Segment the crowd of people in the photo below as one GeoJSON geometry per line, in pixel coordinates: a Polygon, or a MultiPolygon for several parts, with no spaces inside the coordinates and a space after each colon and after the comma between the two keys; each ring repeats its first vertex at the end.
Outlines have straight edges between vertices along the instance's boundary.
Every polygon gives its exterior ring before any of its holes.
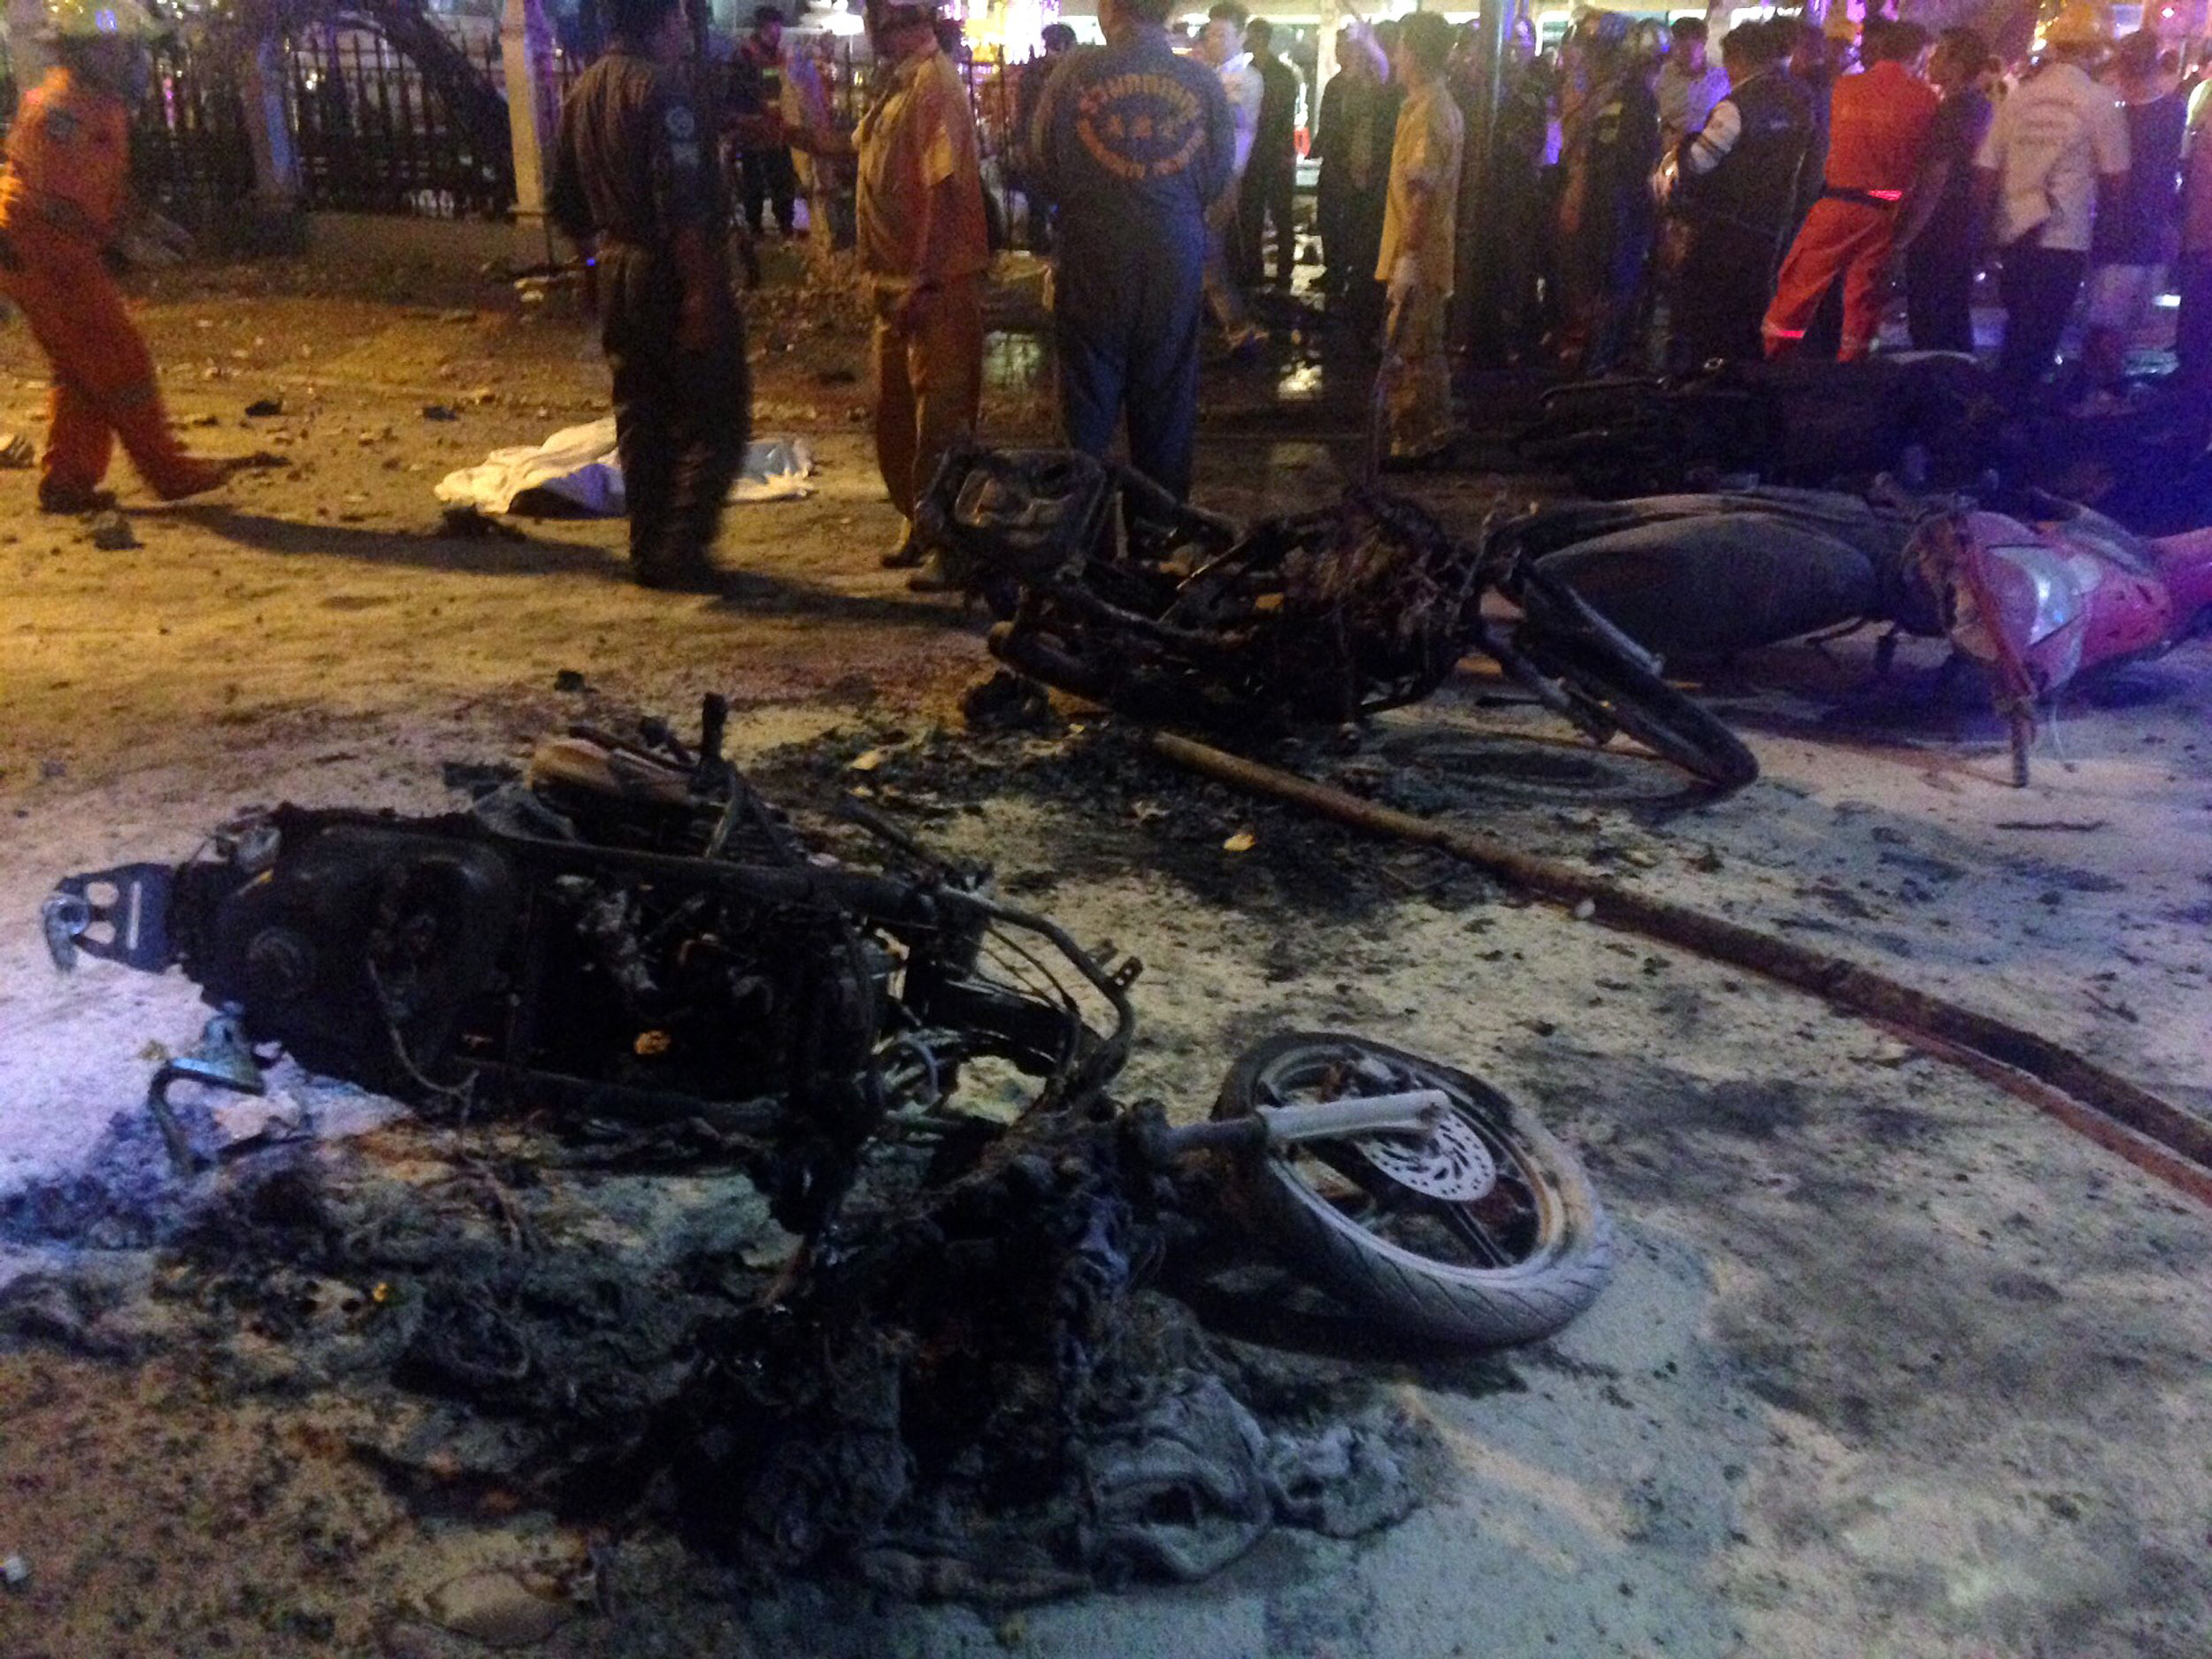
{"type": "MultiPolygon", "coordinates": [[[[1662,28],[1602,13],[1585,17],[1555,51],[1539,55],[1525,34],[1515,44],[1487,170],[1463,180],[1463,340],[1477,352],[1571,374],[1806,353],[1850,361],[1872,349],[1893,291],[1903,295],[1905,336],[1915,349],[1972,351],[1974,284],[1985,265],[1995,272],[2004,324],[1996,369],[2012,393],[2095,404],[2117,395],[2126,351],[2178,258],[2185,373],[2206,373],[2203,219],[2212,219],[2212,167],[2191,165],[2184,141],[2196,76],[2148,29],[2113,42],[2101,6],[2071,0],[2046,27],[2034,60],[2008,65],[1972,28],[1929,32],[1874,9],[1860,22],[1836,7],[1824,26],[1786,13],[1739,25],[1716,43],[1694,17],[1662,28]],[[2085,344],[2055,387],[2049,384],[2062,338],[2079,308],[2085,344]]],[[[1477,106],[1482,65],[1465,41],[1453,60],[1455,96],[1477,106]]]]}
{"type": "MultiPolygon", "coordinates": [[[[2184,188],[2189,81],[2152,32],[2113,42],[2093,0],[2070,0],[2045,30],[2039,60],[2010,68],[1970,28],[1929,33],[1879,13],[1816,25],[1789,13],[1737,25],[1715,42],[1700,18],[1660,26],[1593,12],[1546,53],[1525,29],[1512,42],[1494,115],[1475,35],[1430,12],[1341,32],[1335,73],[1311,110],[1323,304],[1355,339],[1379,352],[1390,464],[1425,465],[1453,450],[1455,360],[1492,359],[1567,375],[1813,353],[1848,362],[1873,349],[1895,288],[1916,348],[1973,350],[1975,280],[1992,264],[2005,318],[1996,371],[2013,393],[2039,396],[2085,289],[2085,344],[2061,391],[2090,403],[2119,395],[2127,349],[2178,257],[2185,373],[2212,372],[2212,166],[2184,188]]],[[[1102,45],[1080,48],[1061,29],[1021,75],[1007,152],[1038,250],[1048,251],[1064,438],[1093,454],[1123,442],[1133,464],[1179,494],[1189,488],[1201,354],[1209,316],[1233,356],[1263,342],[1248,296],[1292,285],[1301,241],[1294,195],[1302,78],[1274,51],[1274,30],[1234,0],[1219,0],[1191,42],[1171,31],[1168,0],[1101,0],[1102,45]]],[[[857,251],[876,297],[877,454],[906,529],[887,564],[925,565],[912,532],[915,502],[949,446],[973,427],[980,398],[981,293],[993,246],[976,119],[933,0],[879,0],[868,13],[879,81],[856,131],[835,129],[824,104],[772,86],[780,18],[764,7],[739,62],[754,91],[738,174],[749,218],[788,219],[787,154],[855,180],[857,251]]],[[[698,409],[672,357],[692,256],[679,234],[649,327],[662,356],[624,375],[641,349],[609,314],[624,429],[659,451],[698,409]]],[[[640,556],[640,570],[692,569],[704,555],[681,505],[633,533],[676,538],[640,556]]],[[[567,139],[557,212],[580,238],[628,208],[587,204],[567,139]]],[[[666,219],[687,170],[664,155],[650,175],[666,219]]],[[[657,17],[675,50],[676,0],[626,0],[615,12],[657,17]]],[[[663,75],[657,97],[674,120],[678,83],[663,75]]]]}
{"type": "MultiPolygon", "coordinates": [[[[2094,405],[2123,395],[2127,349],[2173,276],[2182,384],[2212,386],[2212,152],[2190,146],[2193,76],[2148,30],[2113,42],[2094,0],[2067,0],[2029,65],[2007,66],[1971,29],[1928,32],[1879,13],[1816,26],[1788,13],[1737,25],[1715,43],[1695,17],[1661,27],[1594,12],[1546,53],[1524,29],[1493,82],[1471,33],[1428,11],[1340,35],[1335,73],[1312,107],[1323,306],[1379,358],[1391,464],[1425,465],[1453,449],[1455,363],[1490,358],[1567,375],[1813,353],[1848,361],[1873,349],[1895,286],[1914,347],[1971,351],[1976,277],[1992,265],[2004,315],[1995,370],[2011,393],[2094,405]],[[2084,343],[2055,389],[2046,383],[2078,310],[2084,343]]],[[[957,33],[930,0],[871,0],[873,82],[856,127],[835,120],[816,66],[784,50],[781,13],[764,4],[718,76],[695,73],[696,38],[680,0],[611,0],[615,42],[565,100],[548,206],[581,253],[610,363],[639,579],[678,585],[701,579],[749,422],[746,364],[733,278],[733,223],[795,231],[800,198],[823,213],[849,188],[852,238],[872,297],[876,455],[903,533],[885,557],[926,589],[950,582],[914,534],[916,504],[949,448],[974,429],[980,403],[984,291],[998,243],[957,33]]],[[[1022,74],[1002,154],[1029,203],[1032,244],[1048,252],[1064,440],[1094,455],[1125,443],[1131,463],[1179,495],[1190,487],[1200,360],[1209,314],[1233,354],[1261,340],[1248,296],[1292,285],[1302,249],[1295,184],[1304,81],[1238,0],[1218,0],[1192,42],[1170,29],[1170,0],[1099,0],[1103,44],[1080,48],[1058,27],[1022,74]]],[[[225,474],[183,456],[150,394],[150,365],[127,325],[81,341],[69,319],[110,286],[85,261],[112,205],[120,155],[85,149],[84,134],[120,129],[154,24],[134,9],[56,0],[62,67],[16,123],[0,213],[19,257],[1,278],[57,364],[57,403],[40,499],[58,511],[95,500],[115,436],[164,495],[197,493],[225,474]]]]}

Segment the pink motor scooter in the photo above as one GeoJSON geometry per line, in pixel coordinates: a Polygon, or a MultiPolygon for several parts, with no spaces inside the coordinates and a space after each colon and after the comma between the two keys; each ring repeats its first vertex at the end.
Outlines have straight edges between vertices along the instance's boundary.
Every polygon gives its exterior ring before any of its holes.
{"type": "Polygon", "coordinates": [[[1949,639],[1962,657],[1985,669],[2012,732],[2015,781],[2024,785],[2038,704],[2082,676],[2162,652],[2212,623],[2212,528],[2147,541],[2096,511],[2036,492],[2016,499],[2013,514],[1985,511],[1959,498],[1763,489],[1549,504],[1494,526],[1647,649],[1669,661],[1709,660],[1875,620],[1894,629],[1878,661],[1885,663],[1896,634],[1949,639]]]}
{"type": "Polygon", "coordinates": [[[1999,707],[2011,724],[2015,783],[2025,785],[2037,703],[2082,676],[2162,653],[2212,623],[2212,528],[2147,541],[2090,511],[2056,503],[2064,513],[2029,523],[1990,511],[1948,513],[1923,521],[1907,551],[1942,611],[1947,635],[1960,653],[1991,672],[1999,707]]]}

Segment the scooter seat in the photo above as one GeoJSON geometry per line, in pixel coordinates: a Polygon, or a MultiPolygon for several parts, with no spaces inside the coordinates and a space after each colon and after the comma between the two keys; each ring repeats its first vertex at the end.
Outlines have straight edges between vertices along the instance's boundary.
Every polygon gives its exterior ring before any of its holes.
{"type": "Polygon", "coordinates": [[[526,779],[532,790],[573,790],[619,801],[681,805],[689,799],[688,775],[673,765],[627,750],[613,749],[585,738],[568,736],[544,741],[533,753],[526,779]]]}

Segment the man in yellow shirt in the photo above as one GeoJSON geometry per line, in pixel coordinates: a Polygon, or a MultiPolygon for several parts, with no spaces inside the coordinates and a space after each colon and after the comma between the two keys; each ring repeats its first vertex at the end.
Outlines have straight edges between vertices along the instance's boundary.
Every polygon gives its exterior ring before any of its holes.
{"type": "MultiPolygon", "coordinates": [[[[818,131],[793,141],[818,154],[854,153],[857,157],[856,235],[859,257],[874,290],[875,446],[887,491],[906,522],[900,541],[884,561],[893,568],[923,562],[912,532],[914,507],[951,445],[975,428],[981,398],[982,290],[990,261],[974,119],[958,71],[939,48],[933,28],[935,0],[873,5],[869,22],[882,78],[879,93],[850,140],[818,131]]],[[[911,585],[926,591],[949,588],[940,572],[923,572],[911,585]]]]}
{"type": "Polygon", "coordinates": [[[1454,290],[1455,217],[1463,144],[1463,120],[1443,82],[1451,42],[1450,27],[1440,13],[1422,12],[1405,18],[1393,57],[1393,73],[1406,90],[1396,123],[1377,280],[1386,283],[1389,308],[1384,373],[1390,375],[1388,464],[1401,466],[1427,465],[1448,451],[1458,434],[1451,412],[1449,371],[1445,351],[1446,312],[1454,290]]]}

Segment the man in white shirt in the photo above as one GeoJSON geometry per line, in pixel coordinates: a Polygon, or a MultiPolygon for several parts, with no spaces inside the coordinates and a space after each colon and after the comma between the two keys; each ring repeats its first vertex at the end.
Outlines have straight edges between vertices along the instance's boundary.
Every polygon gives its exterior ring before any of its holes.
{"type": "Polygon", "coordinates": [[[1235,120],[1233,180],[1210,218],[1213,245],[1207,266],[1206,290],[1209,302],[1233,354],[1253,349],[1265,339],[1264,332],[1254,324],[1229,265],[1229,239],[1240,218],[1241,182],[1254,150],[1265,82],[1242,43],[1249,13],[1235,0],[1219,0],[1210,8],[1208,23],[1198,42],[1198,56],[1217,73],[1235,120]]]}
{"type": "Polygon", "coordinates": [[[1255,142],[1264,90],[1263,80],[1243,41],[1249,16],[1245,7],[1233,0],[1218,0],[1210,9],[1201,47],[1207,60],[1216,67],[1235,118],[1234,173],[1240,180],[1248,166],[1255,142]]]}
{"type": "Polygon", "coordinates": [[[1715,106],[1728,95],[1729,81],[1726,71],[1709,59],[1709,27],[1704,19],[1698,17],[1678,18],[1670,27],[1671,45],[1654,88],[1658,104],[1662,154],[1677,147],[1686,138],[1702,130],[1715,106]]]}
{"type": "Polygon", "coordinates": [[[2130,162],[2127,127],[2111,90],[2093,80],[2089,71],[2108,45],[2103,17],[2093,0],[2070,0],[2045,33],[2051,59],[2002,102],[1976,159],[1976,201],[1985,211],[1993,204],[1991,240],[2001,251],[2001,291],[2008,317],[1999,365],[2000,378],[2019,391],[2034,387],[2047,373],[2085,274],[2099,191],[2116,192],[2124,182],[2130,162]]]}

